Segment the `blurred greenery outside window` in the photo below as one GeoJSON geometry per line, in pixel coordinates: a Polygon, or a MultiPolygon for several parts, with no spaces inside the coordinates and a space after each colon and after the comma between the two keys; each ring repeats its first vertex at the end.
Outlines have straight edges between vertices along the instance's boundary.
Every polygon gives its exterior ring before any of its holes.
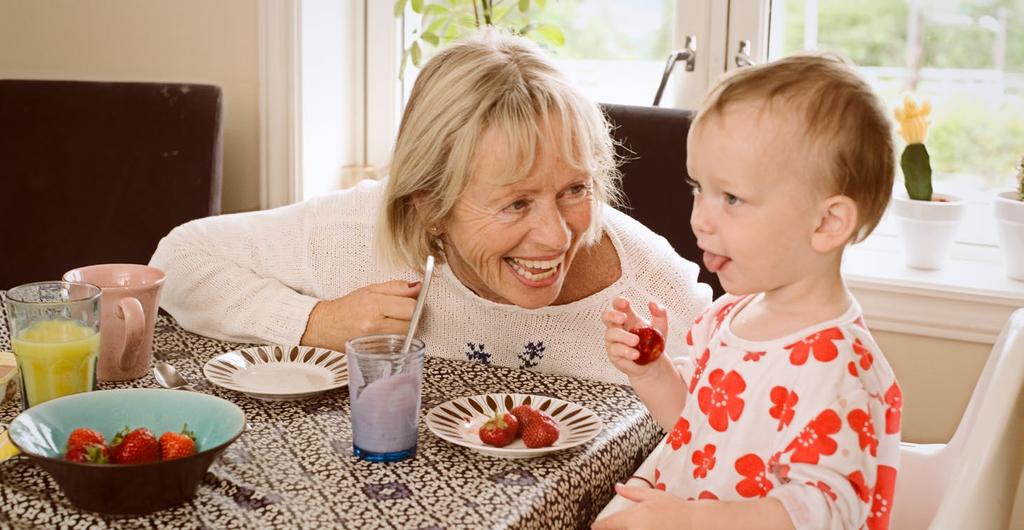
{"type": "MultiPolygon", "coordinates": [[[[773,0],[768,55],[773,59],[806,49],[838,52],[854,62],[890,109],[900,103],[902,92],[909,90],[932,102],[932,122],[926,144],[931,155],[936,191],[956,194],[977,205],[961,229],[961,241],[995,244],[994,227],[990,211],[993,192],[1012,189],[1016,163],[1024,154],[1024,0],[785,0],[773,0]]],[[[903,141],[896,133],[897,152],[902,151],[903,141]]]]}

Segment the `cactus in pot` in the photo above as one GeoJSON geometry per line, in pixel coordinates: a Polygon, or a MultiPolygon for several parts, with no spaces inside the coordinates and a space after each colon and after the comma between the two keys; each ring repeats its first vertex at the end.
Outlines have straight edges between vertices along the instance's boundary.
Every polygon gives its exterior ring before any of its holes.
{"type": "Polygon", "coordinates": [[[903,105],[894,109],[895,118],[900,127],[900,134],[907,143],[900,160],[900,164],[903,171],[906,189],[909,197],[915,200],[932,201],[932,173],[929,154],[924,144],[927,137],[931,107],[930,102],[926,101],[920,103],[909,93],[904,95],[903,105]]]}

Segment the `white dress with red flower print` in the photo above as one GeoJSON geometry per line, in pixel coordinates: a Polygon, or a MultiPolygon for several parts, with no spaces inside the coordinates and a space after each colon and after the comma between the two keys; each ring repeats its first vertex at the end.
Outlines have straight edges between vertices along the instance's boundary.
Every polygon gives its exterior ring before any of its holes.
{"type": "MultiPolygon", "coordinates": [[[[888,529],[899,458],[901,393],[891,369],[864,324],[856,301],[842,316],[777,340],[752,342],[733,335],[730,325],[734,312],[754,297],[722,296],[697,319],[685,337],[696,356],[675,361],[688,386],[689,396],[675,428],[637,471],[633,486],[644,482],[685,499],[743,500],[769,496],[781,501],[797,529],[888,529]]],[[[618,496],[606,508],[601,517],[628,506],[631,502],[618,496]]]]}

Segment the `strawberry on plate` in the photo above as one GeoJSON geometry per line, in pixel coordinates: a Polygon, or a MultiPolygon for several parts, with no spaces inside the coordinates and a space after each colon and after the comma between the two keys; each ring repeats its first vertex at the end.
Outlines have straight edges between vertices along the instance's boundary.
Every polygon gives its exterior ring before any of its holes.
{"type": "Polygon", "coordinates": [[[156,462],[160,460],[160,446],[157,439],[148,428],[142,427],[131,430],[127,426],[116,435],[111,445],[111,462],[117,464],[132,464],[156,462]]]}
{"type": "Polygon", "coordinates": [[[159,440],[160,452],[162,460],[170,460],[187,457],[196,454],[195,434],[187,429],[187,424],[185,424],[180,432],[177,433],[168,431],[162,434],[159,440]]]}
{"type": "Polygon", "coordinates": [[[509,412],[499,413],[488,420],[479,430],[479,438],[485,444],[497,447],[502,447],[512,442],[519,435],[519,422],[515,416],[509,412]]]}
{"type": "Polygon", "coordinates": [[[511,413],[519,422],[522,429],[531,419],[537,416],[538,412],[537,410],[526,404],[522,404],[511,409],[511,413]]]}
{"type": "Polygon", "coordinates": [[[531,448],[539,448],[552,446],[559,439],[559,430],[554,421],[549,416],[538,411],[537,416],[527,423],[522,430],[521,436],[526,447],[531,448]]]}

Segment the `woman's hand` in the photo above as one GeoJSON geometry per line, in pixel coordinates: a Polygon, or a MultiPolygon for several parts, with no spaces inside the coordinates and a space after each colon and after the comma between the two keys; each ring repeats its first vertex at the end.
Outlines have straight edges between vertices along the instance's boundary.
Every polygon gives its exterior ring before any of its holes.
{"type": "Polygon", "coordinates": [[[302,345],[318,346],[344,352],[346,342],[355,337],[377,334],[406,334],[415,306],[416,298],[421,288],[421,282],[409,282],[402,280],[393,280],[388,282],[368,285],[336,299],[317,303],[311,312],[301,341],[302,345]]]}
{"type": "Polygon", "coordinates": [[[666,310],[655,302],[649,302],[649,308],[653,319],[650,324],[634,312],[629,301],[623,297],[618,297],[613,300],[611,309],[605,311],[602,317],[602,321],[606,327],[605,340],[606,351],[610,360],[615,367],[631,378],[644,376],[662,362],[662,358],[645,365],[636,364],[635,360],[639,358],[640,354],[636,347],[640,340],[638,336],[630,332],[630,330],[650,325],[667,338],[668,324],[666,310]]]}
{"type": "Polygon", "coordinates": [[[691,527],[688,517],[688,502],[662,490],[643,486],[629,486],[617,483],[615,487],[617,494],[636,503],[634,505],[594,522],[591,530],[636,529],[663,528],[670,520],[673,528],[685,529],[691,527]]]}

